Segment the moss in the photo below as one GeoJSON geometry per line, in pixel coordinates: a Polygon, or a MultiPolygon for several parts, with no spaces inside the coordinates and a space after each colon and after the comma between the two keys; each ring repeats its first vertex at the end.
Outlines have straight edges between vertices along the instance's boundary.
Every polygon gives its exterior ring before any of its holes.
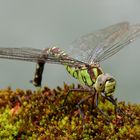
{"type": "MultiPolygon", "coordinates": [[[[130,139],[134,140],[140,139],[140,105],[122,102],[118,103],[121,109],[126,115],[119,114],[115,114],[113,105],[111,103],[100,97],[99,107],[107,114],[107,117],[101,114],[98,109],[93,107],[93,99],[91,98],[85,101],[83,105],[81,106],[84,113],[84,125],[78,108],[76,108],[77,103],[88,95],[88,93],[78,92],[72,93],[69,95],[65,105],[62,107],[64,100],[69,89],[74,88],[74,85],[67,86],[65,83],[63,88],[59,87],[56,89],[52,90],[47,87],[41,88],[36,91],[27,90],[25,91],[18,89],[14,91],[9,88],[7,89],[0,90],[0,139],[7,140],[16,140],[14,139],[23,140],[32,140],[36,139],[41,140],[49,140],[58,139],[67,140],[71,139],[96,140],[102,140],[106,139],[117,140],[130,139]],[[108,117],[110,121],[108,123],[108,117]]],[[[79,84],[77,88],[82,88],[79,84]]]]}

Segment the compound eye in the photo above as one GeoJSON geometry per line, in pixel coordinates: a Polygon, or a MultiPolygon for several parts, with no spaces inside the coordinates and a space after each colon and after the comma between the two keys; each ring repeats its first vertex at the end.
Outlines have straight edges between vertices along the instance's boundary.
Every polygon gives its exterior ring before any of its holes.
{"type": "Polygon", "coordinates": [[[106,95],[109,96],[113,94],[115,90],[116,86],[116,84],[115,80],[109,80],[111,81],[106,81],[105,88],[106,95]]]}

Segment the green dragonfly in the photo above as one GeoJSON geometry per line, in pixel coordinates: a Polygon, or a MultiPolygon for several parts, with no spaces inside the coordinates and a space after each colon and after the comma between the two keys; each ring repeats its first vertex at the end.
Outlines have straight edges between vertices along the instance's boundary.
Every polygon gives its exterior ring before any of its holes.
{"type": "MultiPolygon", "coordinates": [[[[0,48],[0,58],[12,59],[28,61],[35,62],[37,63],[36,71],[35,72],[35,76],[32,82],[35,86],[41,86],[42,75],[45,63],[60,64],[65,66],[70,75],[79,80],[83,84],[87,87],[90,93],[89,97],[94,95],[96,101],[96,105],[98,108],[98,97],[99,95],[103,96],[112,103],[116,106],[116,100],[113,96],[116,86],[116,82],[113,76],[107,73],[104,73],[101,67],[100,68],[100,63],[115,54],[125,46],[132,42],[134,39],[140,35],[140,24],[131,25],[127,22],[123,22],[116,24],[97,31],[83,36],[73,42],[69,47],[67,53],[57,47],[47,48],[43,50],[31,48],[0,48]]],[[[85,100],[83,100],[78,103],[79,106],[85,100]]]]}

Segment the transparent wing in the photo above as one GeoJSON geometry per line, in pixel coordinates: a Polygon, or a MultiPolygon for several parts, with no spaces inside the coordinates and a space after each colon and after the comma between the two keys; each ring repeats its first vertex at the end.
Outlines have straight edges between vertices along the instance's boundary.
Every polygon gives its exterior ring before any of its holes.
{"type": "Polygon", "coordinates": [[[0,48],[0,58],[9,59],[20,60],[34,62],[50,63],[57,64],[73,66],[77,67],[78,65],[79,67],[79,63],[81,64],[85,64],[79,61],[69,57],[66,54],[65,58],[63,55],[60,55],[54,52],[55,53],[50,53],[50,51],[46,51],[50,49],[51,48],[47,48],[43,50],[31,48],[0,48]]]}
{"type": "Polygon", "coordinates": [[[0,58],[9,59],[21,60],[26,61],[37,62],[40,57],[42,50],[30,48],[0,48],[0,58]]]}
{"type": "Polygon", "coordinates": [[[83,62],[90,64],[97,62],[100,62],[115,54],[116,53],[125,46],[129,44],[131,42],[138,36],[140,35],[140,25],[129,25],[129,23],[127,22],[121,22],[123,23],[119,23],[100,30],[86,35],[79,38],[79,39],[74,41],[69,47],[68,51],[70,56],[83,62]]]}
{"type": "Polygon", "coordinates": [[[48,51],[50,48],[43,50],[31,48],[0,48],[0,58],[12,59],[28,61],[34,62],[51,63],[66,65],[77,67],[78,67],[83,64],[89,65],[89,64],[97,62],[100,62],[115,54],[116,53],[125,46],[129,44],[132,41],[138,36],[140,35],[140,25],[130,25],[126,22],[122,22],[108,27],[104,29],[98,31],[84,36],[73,42],[69,50],[69,55],[63,55],[63,51],[59,51],[56,49],[52,50],[55,52],[51,53],[52,52],[48,51]]]}

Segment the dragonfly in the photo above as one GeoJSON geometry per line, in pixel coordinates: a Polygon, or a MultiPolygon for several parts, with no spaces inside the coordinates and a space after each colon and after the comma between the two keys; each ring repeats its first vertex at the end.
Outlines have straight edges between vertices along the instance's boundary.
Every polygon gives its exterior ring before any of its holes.
{"type": "MultiPolygon", "coordinates": [[[[114,94],[116,86],[116,82],[115,78],[111,75],[103,71],[100,65],[100,63],[112,56],[118,52],[133,41],[140,36],[140,24],[131,25],[129,22],[122,22],[110,26],[85,35],[76,40],[70,44],[67,51],[64,51],[59,48],[55,46],[50,48],[46,48],[42,50],[33,48],[0,48],[0,58],[9,59],[13,59],[17,60],[28,61],[37,63],[34,79],[31,82],[36,86],[41,86],[42,76],[45,64],[47,63],[64,65],[69,74],[75,78],[81,83],[88,87],[89,92],[94,94],[89,95],[89,97],[94,96],[96,103],[96,107],[98,107],[98,97],[99,95],[103,96],[113,104],[117,107],[116,99],[114,99],[114,94]]],[[[84,99],[78,103],[78,106],[86,100],[84,99]]]]}

